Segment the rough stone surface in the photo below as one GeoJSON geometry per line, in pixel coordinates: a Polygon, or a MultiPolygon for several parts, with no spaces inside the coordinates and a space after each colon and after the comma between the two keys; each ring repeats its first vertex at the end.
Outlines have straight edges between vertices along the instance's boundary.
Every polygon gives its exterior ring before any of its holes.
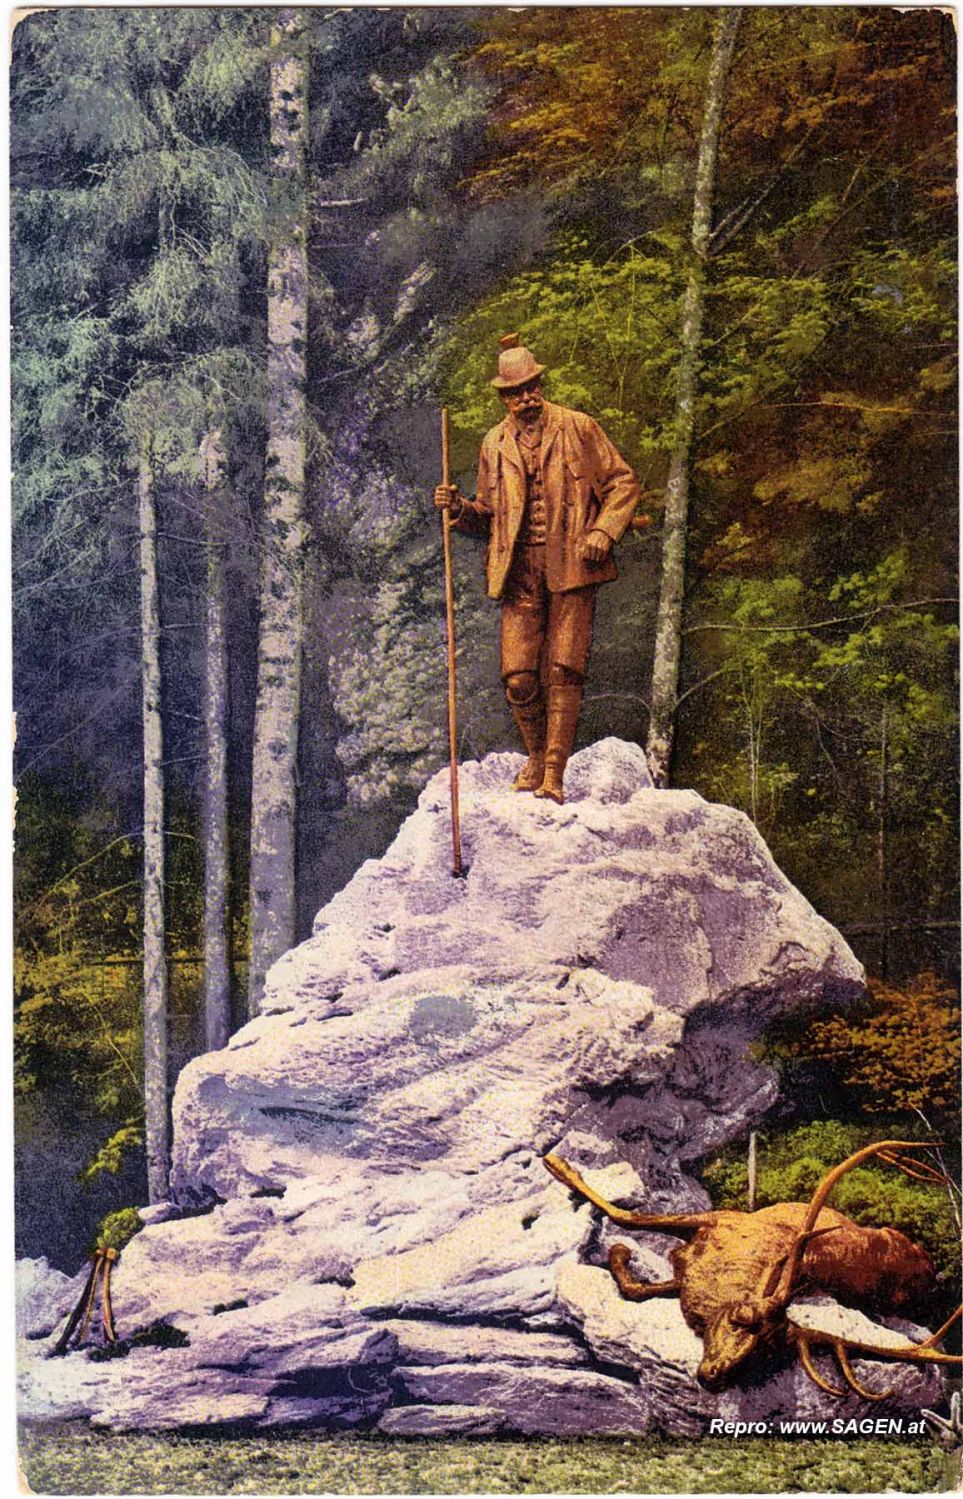
{"type": "Polygon", "coordinates": [[[422,1403],[480,1405],[497,1412],[503,1426],[526,1435],[545,1431],[560,1436],[592,1432],[602,1435],[645,1429],[650,1414],[647,1399],[631,1375],[622,1380],[588,1369],[526,1368],[504,1364],[453,1364],[428,1369],[400,1367],[394,1373],[402,1394],[422,1403]]]}
{"type": "MultiPolygon", "coordinates": [[[[23,1324],[21,1413],[36,1417],[84,1416],[110,1428],[291,1424],[375,1426],[386,1433],[693,1431],[732,1411],[838,1412],[792,1365],[778,1365],[759,1386],[710,1397],[693,1381],[701,1344],[671,1301],[625,1304],[601,1264],[617,1231],[547,1175],[539,1157],[554,1148],[581,1167],[607,1197],[659,1211],[707,1205],[688,1165],[754,1126],[777,1099],[776,1077],[746,1050],[769,1019],[831,997],[844,1002],[861,991],[862,972],[843,940],[781,875],[749,820],[690,792],[653,790],[639,749],[608,739],[573,758],[563,808],[507,790],[521,757],[501,754],[462,767],[463,840],[469,877],[451,879],[446,772],[434,778],[383,859],[368,862],[318,916],[313,936],[274,966],[263,1016],[183,1071],[176,1090],[172,1202],[149,1212],[113,1274],[114,1313],[124,1343],[108,1357],[49,1358],[60,1318],[31,1311],[23,1324]]],[[[671,1240],[651,1232],[635,1239],[639,1273],[665,1279],[671,1240]]],[[[889,1406],[935,1400],[933,1376],[904,1371],[889,1406]]],[[[30,1271],[40,1301],[68,1309],[67,1280],[48,1269],[30,1271]]]]}
{"type": "Polygon", "coordinates": [[[584,1362],[584,1353],[569,1337],[504,1327],[464,1324],[450,1324],[417,1320],[390,1320],[384,1325],[397,1339],[399,1361],[403,1364],[432,1366],[459,1363],[483,1363],[576,1366],[584,1362]]]}
{"type": "Polygon", "coordinates": [[[413,1404],[392,1407],[383,1415],[377,1429],[386,1436],[401,1437],[417,1436],[454,1437],[495,1435],[504,1429],[504,1422],[498,1410],[482,1405],[471,1406],[451,1405],[413,1404]]]}
{"type": "Polygon", "coordinates": [[[86,1268],[72,1278],[51,1267],[45,1256],[38,1259],[21,1259],[16,1263],[15,1286],[15,1323],[18,1336],[27,1339],[45,1338],[65,1320],[79,1299],[87,1277],[86,1268]]]}

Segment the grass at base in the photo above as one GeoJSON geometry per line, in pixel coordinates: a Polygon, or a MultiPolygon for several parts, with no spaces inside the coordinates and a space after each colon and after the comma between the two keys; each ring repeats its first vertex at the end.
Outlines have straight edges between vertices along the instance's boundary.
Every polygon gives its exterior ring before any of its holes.
{"type": "Polygon", "coordinates": [[[628,1439],[391,1439],[355,1435],[321,1436],[314,1433],[235,1437],[97,1433],[86,1427],[23,1427],[20,1449],[23,1472],[32,1492],[44,1494],[157,1493],[235,1494],[340,1493],[630,1493],[945,1492],[955,1486],[949,1459],[926,1441],[733,1440],[644,1437],[628,1439]]]}

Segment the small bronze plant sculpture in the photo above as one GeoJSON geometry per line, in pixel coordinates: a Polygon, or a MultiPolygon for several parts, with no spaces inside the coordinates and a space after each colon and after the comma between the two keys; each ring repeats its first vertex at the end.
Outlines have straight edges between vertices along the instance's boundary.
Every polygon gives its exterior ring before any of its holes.
{"type": "Polygon", "coordinates": [[[843,1397],[846,1392],[829,1383],[813,1364],[814,1346],[832,1347],[848,1387],[867,1400],[884,1400],[892,1391],[873,1392],[859,1385],[849,1355],[921,1363],[960,1364],[963,1359],[937,1347],[963,1307],[924,1342],[882,1346],[805,1326],[792,1318],[792,1298],[821,1292],[879,1312],[900,1313],[934,1291],[936,1274],[929,1254],[896,1229],[861,1227],[825,1204],[833,1188],[848,1171],[874,1156],[915,1179],[946,1184],[946,1176],[925,1162],[901,1153],[928,1148],[921,1142],[885,1141],[862,1148],[826,1174],[809,1203],[779,1203],[750,1213],[724,1209],[680,1214],[647,1214],[613,1206],[592,1190],[574,1169],[554,1154],[544,1157],[545,1166],[559,1181],[584,1197],[618,1225],[689,1236],[689,1242],[671,1251],[673,1279],[650,1284],[636,1280],[630,1272],[631,1249],[624,1243],[610,1247],[608,1266],[624,1298],[640,1301],[656,1296],[678,1295],[685,1322],[703,1339],[703,1356],[696,1376],[705,1388],[717,1391],[733,1381],[734,1372],[753,1351],[774,1352],[782,1345],[795,1347],[808,1376],[827,1394],[843,1397]]]}

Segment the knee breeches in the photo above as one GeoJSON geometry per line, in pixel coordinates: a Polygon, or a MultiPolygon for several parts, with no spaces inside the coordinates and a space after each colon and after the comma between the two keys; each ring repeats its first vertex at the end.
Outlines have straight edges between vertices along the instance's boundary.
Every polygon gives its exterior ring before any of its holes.
{"type": "Polygon", "coordinates": [[[521,673],[542,674],[546,679],[557,674],[562,680],[582,682],[586,669],[590,647],[597,585],[556,593],[549,592],[545,579],[545,546],[518,546],[507,582],[502,607],[501,636],[501,675],[503,680],[521,673]]]}

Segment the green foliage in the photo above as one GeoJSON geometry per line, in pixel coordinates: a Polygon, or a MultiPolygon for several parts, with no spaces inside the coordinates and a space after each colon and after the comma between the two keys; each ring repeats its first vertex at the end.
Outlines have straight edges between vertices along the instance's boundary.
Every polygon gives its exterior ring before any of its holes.
{"type": "MultiPolygon", "coordinates": [[[[371,86],[387,101],[383,123],[369,134],[365,150],[339,177],[343,189],[378,190],[385,207],[401,211],[409,223],[421,221],[426,247],[436,224],[425,215],[450,209],[448,183],[464,149],[465,139],[478,133],[486,93],[478,83],[466,81],[447,56],[431,56],[424,69],[403,80],[390,82],[380,75],[372,75],[371,86]]],[[[390,235],[394,227],[390,219],[385,228],[390,235]]]]}
{"type": "Polygon", "coordinates": [[[139,998],[136,969],[123,961],[137,932],[139,914],[137,839],[109,834],[109,818],[93,805],[81,819],[69,798],[30,778],[23,785],[18,806],[14,967],[14,1037],[15,1089],[22,1096],[42,1087],[66,1087],[76,1104],[97,1115],[135,1114],[139,1106],[139,998]]]}
{"type": "MultiPolygon", "coordinates": [[[[78,785],[71,794],[38,778],[26,777],[18,803],[14,951],[14,1082],[17,1098],[26,1099],[39,1092],[56,1099],[63,1116],[102,1120],[111,1127],[81,1174],[88,1185],[103,1173],[118,1176],[139,1150],[143,1136],[140,917],[141,845],[137,834],[112,836],[115,814],[78,785]]],[[[186,935],[193,949],[200,921],[201,879],[196,840],[183,834],[185,815],[175,796],[167,811],[171,833],[169,935],[172,957],[186,935]]],[[[186,984],[175,968],[171,994],[188,1015],[197,1008],[196,977],[186,984]]]]}
{"type": "Polygon", "coordinates": [[[452,407],[456,457],[464,463],[483,433],[504,415],[489,384],[500,335],[517,329],[547,367],[546,390],[552,400],[594,413],[633,462],[645,465],[669,446],[670,391],[677,350],[676,326],[682,274],[677,245],[664,237],[652,236],[647,254],[633,245],[613,256],[599,259],[587,238],[570,234],[557,237],[550,258],[511,278],[498,291],[461,317],[438,348],[443,393],[452,407]]]}
{"type": "Polygon", "coordinates": [[[97,1112],[109,1114],[135,1102],[139,1085],[136,1065],[138,988],[136,970],[108,967],[110,960],[85,960],[82,954],[69,950],[64,953],[17,953],[14,974],[16,1005],[14,1032],[16,1061],[15,1076],[16,1089],[22,1093],[58,1080],[69,1081],[97,1112]]]}
{"type": "Polygon", "coordinates": [[[136,1208],[129,1207],[109,1213],[102,1220],[97,1230],[95,1248],[112,1248],[121,1251],[140,1230],[144,1226],[136,1208]]]}
{"type": "MultiPolygon", "coordinates": [[[[130,805],[139,752],[137,576],[130,550],[136,530],[136,463],[145,430],[155,439],[162,483],[196,482],[198,441],[212,421],[256,446],[264,413],[263,320],[249,288],[259,274],[265,225],[264,144],[248,121],[264,81],[263,16],[205,12],[34,13],[17,25],[12,76],[13,258],[14,625],[17,639],[18,769],[64,770],[73,758],[98,766],[106,794],[130,805]]],[[[185,629],[176,607],[197,605],[165,556],[167,630],[185,629]]],[[[183,651],[177,674],[190,684],[193,663],[183,651]]],[[[183,492],[175,497],[179,521],[194,508],[183,492]]]]}
{"type": "Polygon", "coordinates": [[[864,919],[878,911],[881,880],[886,879],[890,908],[920,914],[919,887],[923,885],[923,911],[941,917],[954,907],[956,862],[947,835],[948,809],[953,806],[952,749],[958,718],[954,673],[958,636],[956,625],[901,600],[926,588],[926,579],[913,580],[914,560],[904,544],[881,556],[868,570],[804,582],[798,576],[720,576],[706,587],[707,613],[726,624],[712,640],[711,666],[719,674],[711,694],[720,716],[713,742],[698,738],[690,749],[699,782],[713,797],[745,807],[813,899],[837,919],[864,919]],[[880,826],[886,821],[886,865],[880,863],[880,826]],[[841,875],[851,881],[849,894],[838,893],[841,875]]]}
{"type": "Polygon", "coordinates": [[[80,1180],[89,1184],[102,1173],[108,1173],[117,1177],[125,1166],[127,1157],[144,1145],[144,1130],[143,1119],[135,1122],[129,1122],[113,1132],[109,1138],[97,1151],[80,1174],[80,1180]]]}
{"type": "MultiPolygon", "coordinates": [[[[894,1227],[929,1250],[938,1271],[954,1282],[959,1275],[959,1232],[945,1188],[913,1181],[891,1167],[869,1163],[846,1174],[832,1194],[830,1205],[863,1226],[894,1227]]],[[[851,1124],[833,1121],[817,1121],[760,1137],[756,1206],[763,1207],[780,1202],[808,1201],[826,1173],[860,1148],[881,1139],[893,1138],[884,1124],[851,1124]]],[[[744,1145],[730,1146],[702,1166],[700,1174],[717,1208],[747,1209],[748,1177],[744,1145]]],[[[898,1138],[921,1139],[929,1138],[917,1119],[914,1125],[896,1125],[898,1138]]]]}

